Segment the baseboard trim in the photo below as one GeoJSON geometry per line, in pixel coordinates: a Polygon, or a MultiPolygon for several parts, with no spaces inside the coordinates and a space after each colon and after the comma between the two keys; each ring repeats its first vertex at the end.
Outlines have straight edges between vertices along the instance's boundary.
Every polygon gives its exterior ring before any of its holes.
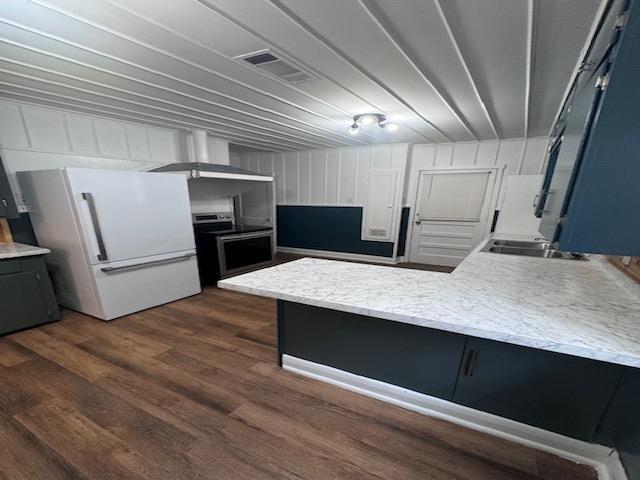
{"type": "Polygon", "coordinates": [[[309,249],[290,247],[283,247],[277,246],[277,252],[297,254],[314,257],[318,257],[342,260],[350,260],[363,261],[388,265],[394,265],[398,262],[396,258],[353,253],[328,251],[309,249]]]}
{"type": "Polygon", "coordinates": [[[390,384],[357,375],[328,366],[312,362],[285,354],[282,358],[282,366],[286,370],[321,381],[429,416],[443,419],[459,425],[489,434],[559,456],[578,463],[592,466],[597,470],[599,480],[628,480],[616,451],[608,447],[584,442],[538,428],[467,407],[390,384]]]}

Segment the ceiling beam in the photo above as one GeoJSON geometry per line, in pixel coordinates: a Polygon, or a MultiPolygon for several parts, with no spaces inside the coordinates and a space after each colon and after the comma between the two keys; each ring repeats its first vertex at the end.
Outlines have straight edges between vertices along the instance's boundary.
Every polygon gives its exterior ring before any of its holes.
{"type": "Polygon", "coordinates": [[[472,74],[468,64],[459,46],[458,42],[441,5],[440,0],[433,0],[445,29],[463,68],[464,69],[475,95],[478,100],[485,115],[494,134],[496,139],[500,138],[496,128],[495,123],[482,96],[479,91],[477,84],[472,74]]]}
{"type": "MultiPolygon", "coordinates": [[[[4,23],[29,32],[109,59],[152,74],[166,78],[171,80],[214,95],[219,96],[264,112],[293,121],[296,125],[304,125],[313,129],[325,132],[330,135],[350,140],[343,144],[363,143],[348,136],[271,109],[258,106],[200,85],[182,79],[114,56],[88,47],[8,19],[0,18],[0,23],[4,23]]],[[[130,80],[135,82],[153,86],[157,88],[193,98],[205,102],[201,97],[195,97],[173,89],[141,80],[137,78],[112,71],[37,48],[4,39],[0,39],[2,41],[47,55],[65,60],[82,66],[130,80]]],[[[205,101],[210,104],[245,115],[278,124],[316,136],[327,139],[327,135],[322,135],[311,132],[300,127],[295,127],[277,120],[255,114],[217,102],[205,101]]]]}
{"type": "MultiPolygon", "coordinates": [[[[271,45],[287,55],[322,78],[343,90],[369,106],[374,110],[381,112],[384,110],[375,105],[374,103],[364,98],[349,88],[330,77],[309,66],[304,62],[299,60],[284,47],[275,43],[250,27],[216,6],[208,0],[196,0],[204,6],[210,9],[240,28],[262,41],[267,45],[271,45]]],[[[351,66],[366,78],[371,80],[368,76],[364,74],[353,65],[331,46],[314,32],[307,30],[304,25],[289,16],[287,12],[283,11],[284,6],[270,2],[272,6],[290,19],[296,26],[321,43],[329,50],[351,66]]],[[[431,143],[435,141],[434,140],[411,127],[399,121],[406,128],[431,143]]],[[[363,130],[362,134],[367,134],[363,130]]],[[[379,88],[381,86],[376,83],[379,88]]]]}
{"type": "Polygon", "coordinates": [[[358,0],[358,3],[389,41],[405,60],[427,85],[434,91],[436,95],[445,106],[464,128],[475,141],[478,141],[477,137],[460,113],[453,105],[450,99],[446,98],[440,89],[436,87],[434,83],[428,78],[424,71],[400,44],[398,40],[393,36],[389,29],[374,11],[362,0],[358,0]]]}
{"type": "MultiPolygon", "coordinates": [[[[41,0],[28,0],[33,3],[84,24],[108,33],[172,59],[208,73],[219,77],[260,94],[322,119],[343,126],[336,119],[312,110],[296,103],[252,86],[217,71],[191,61],[185,58],[154,46],[123,33],[85,18],[41,0]]],[[[123,7],[119,4],[105,0],[109,3],[149,23],[156,25],[186,41],[199,46],[217,55],[223,56],[231,61],[232,59],[200,43],[186,37],[163,25],[135,12],[123,7]]],[[[242,103],[247,103],[241,99],[218,92],[218,94],[242,103]]],[[[350,115],[332,106],[330,107],[339,112],[348,120],[350,115]]],[[[281,82],[287,86],[292,86],[281,82]]],[[[272,80],[272,77],[266,77],[272,80]]]]}
{"type": "MultiPolygon", "coordinates": [[[[84,67],[101,73],[105,73],[128,81],[165,91],[226,110],[232,111],[239,114],[293,130],[324,140],[328,140],[347,145],[355,143],[350,137],[345,137],[352,142],[350,143],[340,140],[336,140],[328,136],[313,132],[299,126],[286,123],[267,117],[251,113],[213,101],[207,99],[200,96],[196,96],[155,83],[148,82],[137,78],[73,59],[62,55],[21,43],[6,39],[0,37],[0,42],[6,43],[21,48],[46,56],[84,67]]],[[[198,89],[209,91],[208,90],[185,81],[175,80],[183,83],[198,89]]],[[[323,128],[308,124],[313,128],[322,130],[323,128]]],[[[176,77],[164,76],[173,80],[176,77]]],[[[295,123],[306,123],[300,122],[292,118],[295,123]]],[[[0,23],[6,21],[0,17],[0,23]]]]}
{"type": "MultiPolygon", "coordinates": [[[[129,115],[134,115],[143,116],[179,125],[182,125],[179,128],[190,130],[196,128],[206,130],[222,138],[226,138],[238,140],[249,140],[257,143],[274,147],[279,150],[300,150],[300,146],[289,144],[285,142],[266,140],[243,135],[239,136],[237,133],[222,129],[218,127],[195,122],[187,122],[170,117],[147,113],[116,106],[105,103],[77,98],[70,98],[69,96],[41,89],[29,87],[22,85],[9,82],[0,81],[0,85],[14,89],[27,91],[63,99],[66,103],[75,102],[100,107],[103,111],[108,110],[114,110],[124,112],[129,115]]],[[[148,108],[153,110],[153,106],[148,108]]]]}
{"type": "MultiPolygon", "coordinates": [[[[112,0],[103,0],[133,15],[137,16],[150,23],[157,26],[186,41],[197,45],[203,49],[225,58],[231,61],[236,62],[233,58],[199,41],[184,35],[169,27],[165,24],[159,22],[128,8],[120,2],[112,0]]],[[[347,119],[351,119],[351,114],[343,110],[339,107],[313,95],[281,79],[259,71],[255,72],[271,81],[274,81],[289,89],[293,90],[315,102],[322,104],[342,115],[347,119]]],[[[246,88],[251,89],[259,93],[292,105],[299,105],[289,101],[277,95],[275,95],[246,83],[225,75],[225,78],[246,88]]],[[[220,76],[224,75],[216,71],[220,76]]]]}
{"type": "MultiPolygon", "coordinates": [[[[289,19],[305,30],[312,36],[344,61],[351,65],[355,69],[370,81],[376,85],[422,120],[444,138],[448,141],[452,140],[425,116],[417,110],[408,102],[349,56],[332,43],[297,15],[278,0],[266,0],[285,15],[289,19]]],[[[432,142],[436,141],[420,133],[421,136],[425,137],[432,142]]]]}
{"type": "MultiPolygon", "coordinates": [[[[57,111],[63,114],[70,114],[79,113],[91,115],[98,118],[111,119],[117,119],[139,125],[166,128],[178,131],[190,131],[183,127],[170,123],[148,118],[143,114],[126,115],[109,111],[109,115],[105,115],[104,110],[95,108],[75,105],[71,105],[67,102],[54,100],[44,97],[40,97],[7,90],[4,90],[0,92],[0,98],[9,99],[18,103],[40,107],[44,105],[57,111]]],[[[232,143],[236,145],[242,145],[247,147],[272,152],[267,147],[253,144],[245,140],[234,140],[232,143]]]]}
{"type": "MultiPolygon", "coordinates": [[[[95,86],[138,98],[141,98],[191,111],[215,118],[220,118],[228,123],[212,122],[236,129],[259,134],[264,136],[278,138],[295,143],[313,144],[319,147],[335,148],[337,144],[319,142],[269,128],[220,115],[203,110],[172,102],[159,98],[134,92],[80,77],[18,61],[4,57],[0,57],[0,61],[23,67],[29,70],[33,70],[74,81],[95,86]],[[238,127],[235,123],[242,125],[238,127]]],[[[34,75],[23,75],[11,69],[10,74],[65,87],[76,88],[64,83],[50,81],[34,75]]],[[[129,101],[121,97],[103,94],[92,89],[77,89],[88,93],[98,95],[148,107],[148,103],[129,101]]],[[[170,110],[164,108],[163,110],[187,117],[199,119],[200,117],[170,110]]]]}
{"type": "MultiPolygon", "coordinates": [[[[342,60],[348,64],[357,71],[364,77],[382,90],[405,108],[406,108],[432,128],[445,139],[449,141],[451,140],[447,135],[442,132],[431,122],[423,115],[412,107],[409,103],[360,65],[354,60],[324,37],[278,0],[266,0],[290,20],[304,30],[317,41],[323,45],[342,60]]],[[[424,134],[405,124],[402,125],[424,138],[430,142],[435,142],[434,139],[424,134]]],[[[366,101],[383,114],[383,109],[380,109],[370,102],[366,101]]]]}

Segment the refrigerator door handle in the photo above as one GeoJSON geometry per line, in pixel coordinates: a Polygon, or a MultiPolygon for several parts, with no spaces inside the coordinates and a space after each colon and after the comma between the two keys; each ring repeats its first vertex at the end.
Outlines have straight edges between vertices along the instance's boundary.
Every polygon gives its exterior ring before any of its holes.
{"type": "Polygon", "coordinates": [[[139,263],[130,265],[114,267],[107,267],[101,268],[101,272],[110,273],[115,272],[123,270],[141,268],[154,265],[172,262],[184,260],[188,259],[196,255],[195,253],[189,253],[187,254],[170,258],[139,263]]]}
{"type": "Polygon", "coordinates": [[[81,197],[87,202],[91,219],[92,225],[95,233],[99,251],[99,253],[97,257],[99,261],[104,261],[108,260],[108,257],[98,218],[97,213],[95,201],[92,193],[84,192],[81,197]]]}

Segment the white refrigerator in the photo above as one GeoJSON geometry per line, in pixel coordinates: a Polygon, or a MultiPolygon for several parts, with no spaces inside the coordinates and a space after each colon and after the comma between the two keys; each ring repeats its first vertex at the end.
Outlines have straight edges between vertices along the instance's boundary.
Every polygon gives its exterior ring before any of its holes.
{"type": "Polygon", "coordinates": [[[156,173],[78,168],[20,172],[18,176],[38,242],[51,250],[48,261],[59,302],[66,307],[106,320],[112,319],[199,293],[200,288],[186,176],[182,174],[156,173]]]}

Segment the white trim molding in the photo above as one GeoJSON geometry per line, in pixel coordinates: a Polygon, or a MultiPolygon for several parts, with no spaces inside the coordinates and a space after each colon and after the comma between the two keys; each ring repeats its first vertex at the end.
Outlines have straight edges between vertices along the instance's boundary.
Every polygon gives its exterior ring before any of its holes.
{"type": "Polygon", "coordinates": [[[353,253],[329,251],[278,246],[276,251],[283,253],[297,254],[306,256],[342,260],[362,261],[387,265],[394,265],[398,263],[397,259],[392,257],[386,257],[353,253]]]}
{"type": "Polygon", "coordinates": [[[458,425],[495,436],[567,459],[580,464],[590,465],[597,471],[599,480],[628,480],[616,450],[600,445],[592,444],[474,409],[400,387],[285,354],[282,358],[282,365],[285,370],[324,382],[410,410],[425,415],[442,419],[458,425]]]}

